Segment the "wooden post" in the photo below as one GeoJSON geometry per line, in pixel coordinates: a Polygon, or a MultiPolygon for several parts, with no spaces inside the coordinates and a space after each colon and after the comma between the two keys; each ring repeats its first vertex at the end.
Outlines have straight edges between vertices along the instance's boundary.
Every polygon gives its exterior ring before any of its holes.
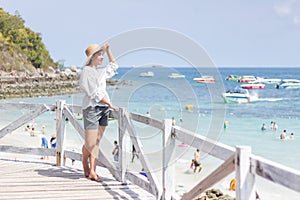
{"type": "Polygon", "coordinates": [[[64,154],[65,147],[64,146],[64,141],[66,133],[66,129],[65,124],[66,118],[63,112],[64,107],[66,102],[64,101],[66,100],[60,100],[56,102],[56,137],[57,141],[56,152],[56,164],[57,166],[61,166],[62,164],[62,159],[63,161],[63,165],[65,165],[65,161],[66,161],[64,154]]]}
{"type": "Polygon", "coordinates": [[[126,175],[125,177],[126,171],[126,166],[127,162],[126,155],[126,141],[124,140],[125,132],[126,126],[125,128],[124,117],[124,112],[123,108],[121,108],[119,109],[118,124],[119,142],[119,169],[120,171],[121,179],[120,181],[124,183],[126,182],[126,175]]]}
{"type": "Polygon", "coordinates": [[[172,193],[176,192],[175,191],[174,183],[175,181],[175,163],[171,163],[170,160],[171,162],[172,155],[175,149],[175,140],[172,136],[171,130],[172,128],[172,120],[170,119],[165,119],[163,123],[164,123],[163,144],[162,143],[163,149],[163,157],[162,180],[163,190],[162,199],[170,200],[172,197],[172,193]]]}
{"type": "Polygon", "coordinates": [[[236,199],[239,200],[254,200],[256,196],[255,195],[255,177],[254,170],[252,170],[252,166],[250,162],[251,148],[252,147],[246,146],[237,146],[236,149],[236,159],[235,163],[236,173],[236,199]]]}

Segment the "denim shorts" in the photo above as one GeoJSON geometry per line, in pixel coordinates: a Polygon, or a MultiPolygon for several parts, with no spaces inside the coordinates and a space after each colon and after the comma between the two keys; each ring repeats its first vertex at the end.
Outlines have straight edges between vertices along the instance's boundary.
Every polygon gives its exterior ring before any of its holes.
{"type": "Polygon", "coordinates": [[[98,128],[98,126],[107,126],[108,124],[109,107],[105,106],[98,106],[94,107],[89,107],[83,110],[84,128],[86,130],[97,130],[98,128]]]}

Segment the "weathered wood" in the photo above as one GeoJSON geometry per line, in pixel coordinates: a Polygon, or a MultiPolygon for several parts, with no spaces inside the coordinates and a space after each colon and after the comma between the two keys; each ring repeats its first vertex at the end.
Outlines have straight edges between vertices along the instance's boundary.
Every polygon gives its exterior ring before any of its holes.
{"type": "Polygon", "coordinates": [[[50,108],[44,104],[43,104],[36,107],[34,108],[36,109],[27,114],[22,116],[16,120],[11,123],[0,130],[0,139],[6,135],[6,134],[10,133],[15,130],[22,126],[23,125],[28,122],[45,112],[49,110],[50,110],[50,108]]]}
{"type": "Polygon", "coordinates": [[[250,159],[252,164],[257,174],[258,175],[270,181],[281,185],[285,187],[295,191],[300,192],[300,173],[299,171],[275,162],[266,159],[258,156],[252,155],[251,154],[250,159]]]}
{"type": "Polygon", "coordinates": [[[119,168],[121,176],[121,180],[122,182],[126,182],[126,175],[125,177],[126,171],[127,160],[126,153],[126,146],[125,135],[126,129],[125,124],[123,120],[124,119],[123,114],[124,116],[124,111],[121,107],[119,110],[118,123],[118,127],[119,145],[119,168]]]}
{"type": "Polygon", "coordinates": [[[24,154],[33,155],[50,156],[55,156],[55,149],[46,149],[42,148],[24,147],[20,147],[8,145],[0,145],[0,152],[13,153],[24,154]]]}
{"type": "Polygon", "coordinates": [[[34,162],[26,161],[2,160],[0,159],[1,168],[0,169],[0,198],[9,200],[12,199],[16,200],[31,199],[58,199],[62,200],[69,199],[116,199],[116,197],[122,199],[155,199],[155,197],[141,188],[138,187],[132,184],[123,184],[114,180],[110,175],[107,170],[102,170],[104,182],[102,183],[97,183],[85,178],[80,170],[74,168],[62,167],[58,167],[50,163],[34,162]]]}
{"type": "Polygon", "coordinates": [[[64,112],[63,114],[63,110],[65,106],[65,100],[61,100],[57,102],[56,107],[57,107],[56,112],[56,128],[57,132],[56,139],[57,137],[56,147],[56,151],[57,165],[60,166],[62,165],[62,159],[63,161],[63,165],[65,165],[65,157],[64,153],[65,149],[66,128],[65,123],[66,125],[66,118],[64,112]]]}
{"type": "Polygon", "coordinates": [[[69,121],[73,126],[81,138],[84,138],[84,130],[82,126],[78,121],[73,113],[69,108],[70,107],[65,106],[63,111],[65,115],[69,120],[69,121]]]}
{"type": "Polygon", "coordinates": [[[163,149],[163,166],[162,170],[163,178],[163,190],[162,199],[165,199],[170,200],[172,195],[175,191],[175,178],[176,180],[175,173],[175,163],[170,162],[172,158],[175,151],[175,140],[172,136],[171,130],[172,126],[172,120],[170,119],[165,119],[163,122],[164,131],[163,134],[163,145],[162,143],[163,149]]]}
{"type": "Polygon", "coordinates": [[[139,156],[139,159],[147,175],[148,180],[149,180],[152,191],[151,193],[155,195],[158,200],[161,196],[161,192],[162,194],[161,188],[156,176],[152,173],[150,162],[148,160],[144,155],[145,155],[142,147],[140,144],[141,144],[140,139],[138,138],[134,128],[134,126],[129,116],[129,113],[125,111],[124,114],[124,121],[126,124],[125,126],[131,138],[133,145],[134,145],[139,156]]]}
{"type": "Polygon", "coordinates": [[[239,200],[251,200],[255,199],[255,173],[251,168],[250,158],[251,152],[251,147],[247,146],[237,146],[236,149],[236,155],[235,160],[236,160],[235,164],[236,174],[236,199],[239,200]]]}
{"type": "Polygon", "coordinates": [[[82,161],[82,154],[81,153],[73,152],[75,151],[65,150],[65,157],[70,159],[75,160],[82,161]]]}
{"type": "Polygon", "coordinates": [[[163,123],[161,121],[154,119],[150,117],[145,116],[133,113],[130,113],[130,116],[132,120],[143,123],[144,124],[146,124],[159,129],[162,130],[163,130],[163,123]]]}
{"type": "Polygon", "coordinates": [[[221,165],[209,175],[200,182],[193,188],[188,192],[183,195],[182,200],[188,200],[193,199],[203,192],[217,183],[234,171],[235,167],[235,155],[233,155],[221,165]]]}
{"type": "Polygon", "coordinates": [[[126,174],[126,179],[127,179],[134,184],[144,189],[144,190],[150,192],[148,193],[152,193],[153,192],[148,180],[145,179],[147,178],[141,175],[137,175],[129,171],[127,171],[126,174]]]}
{"type": "Polygon", "coordinates": [[[27,110],[31,111],[39,109],[40,106],[43,105],[46,107],[48,107],[50,111],[54,111],[55,109],[55,105],[45,104],[40,104],[24,103],[7,103],[3,102],[1,103],[0,104],[0,109],[3,110],[27,110]]]}
{"type": "Polygon", "coordinates": [[[201,151],[206,152],[211,155],[215,157],[223,160],[227,160],[229,158],[235,153],[235,149],[234,148],[216,141],[210,139],[201,135],[195,133],[185,129],[177,126],[173,126],[172,131],[174,136],[176,140],[178,140],[195,148],[197,148],[201,147],[201,151]]]}

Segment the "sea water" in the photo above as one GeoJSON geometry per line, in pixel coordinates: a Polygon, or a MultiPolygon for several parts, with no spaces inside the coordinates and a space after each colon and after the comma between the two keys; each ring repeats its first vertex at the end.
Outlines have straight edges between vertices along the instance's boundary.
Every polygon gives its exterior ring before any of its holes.
{"type": "MultiPolygon", "coordinates": [[[[253,153],[284,165],[300,170],[300,165],[298,161],[300,157],[300,125],[299,121],[300,105],[300,89],[276,89],[274,84],[267,85],[264,89],[250,90],[251,95],[256,97],[254,101],[249,103],[224,103],[221,94],[228,87],[238,87],[240,83],[233,81],[226,81],[225,77],[231,74],[238,75],[252,75],[267,78],[277,78],[284,79],[289,78],[300,79],[300,68],[220,68],[211,72],[211,69],[182,68],[170,67],[166,68],[153,66],[146,68],[120,68],[114,78],[125,82],[115,86],[108,86],[109,93],[114,104],[131,112],[148,115],[159,120],[175,117],[176,125],[181,126],[198,134],[203,135],[233,147],[237,145],[250,145],[253,153]],[[196,82],[192,79],[207,74],[215,76],[216,83],[209,83],[205,84],[196,82]],[[296,137],[292,140],[280,140],[279,135],[283,130],[287,130],[288,136],[292,131],[296,137]],[[167,76],[172,73],[185,74],[185,78],[172,79],[167,76]],[[148,71],[154,72],[154,77],[139,77],[140,73],[148,71]],[[270,125],[271,121],[275,121],[278,125],[278,131],[271,130],[270,125]],[[260,129],[264,122],[268,128],[265,132],[260,129]],[[228,125],[225,130],[222,124],[228,120],[228,125]]],[[[161,150],[162,144],[161,131],[143,124],[135,123],[138,136],[141,140],[143,147],[149,156],[155,156],[161,150]]],[[[81,105],[82,94],[66,95],[62,94],[57,96],[32,98],[10,99],[1,100],[1,102],[17,102],[54,104],[58,100],[65,100],[68,104],[81,105]]],[[[45,125],[49,136],[55,132],[55,113],[48,112],[31,121],[38,129],[45,125]]],[[[83,142],[71,125],[67,123],[67,130],[68,146],[79,151],[83,142]]],[[[1,128],[29,111],[24,110],[10,111],[1,110],[1,128]]],[[[104,138],[104,142],[112,144],[118,138],[117,121],[111,121],[104,138]]],[[[194,148],[179,151],[177,160],[192,160],[194,148]]],[[[205,164],[206,154],[201,153],[201,160],[205,164]]]]}

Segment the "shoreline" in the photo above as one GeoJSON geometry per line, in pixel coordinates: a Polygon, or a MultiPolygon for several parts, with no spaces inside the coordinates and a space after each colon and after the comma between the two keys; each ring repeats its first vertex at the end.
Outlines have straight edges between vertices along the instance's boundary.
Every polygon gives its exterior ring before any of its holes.
{"type": "MultiPolygon", "coordinates": [[[[21,98],[35,97],[46,96],[51,96],[69,94],[73,94],[80,93],[79,80],[79,72],[74,72],[69,74],[63,73],[55,74],[51,73],[47,73],[44,75],[34,76],[30,77],[26,76],[0,76],[0,99],[21,98]]],[[[107,80],[107,86],[113,86],[121,84],[128,84],[124,81],[112,80],[107,80]]]]}

